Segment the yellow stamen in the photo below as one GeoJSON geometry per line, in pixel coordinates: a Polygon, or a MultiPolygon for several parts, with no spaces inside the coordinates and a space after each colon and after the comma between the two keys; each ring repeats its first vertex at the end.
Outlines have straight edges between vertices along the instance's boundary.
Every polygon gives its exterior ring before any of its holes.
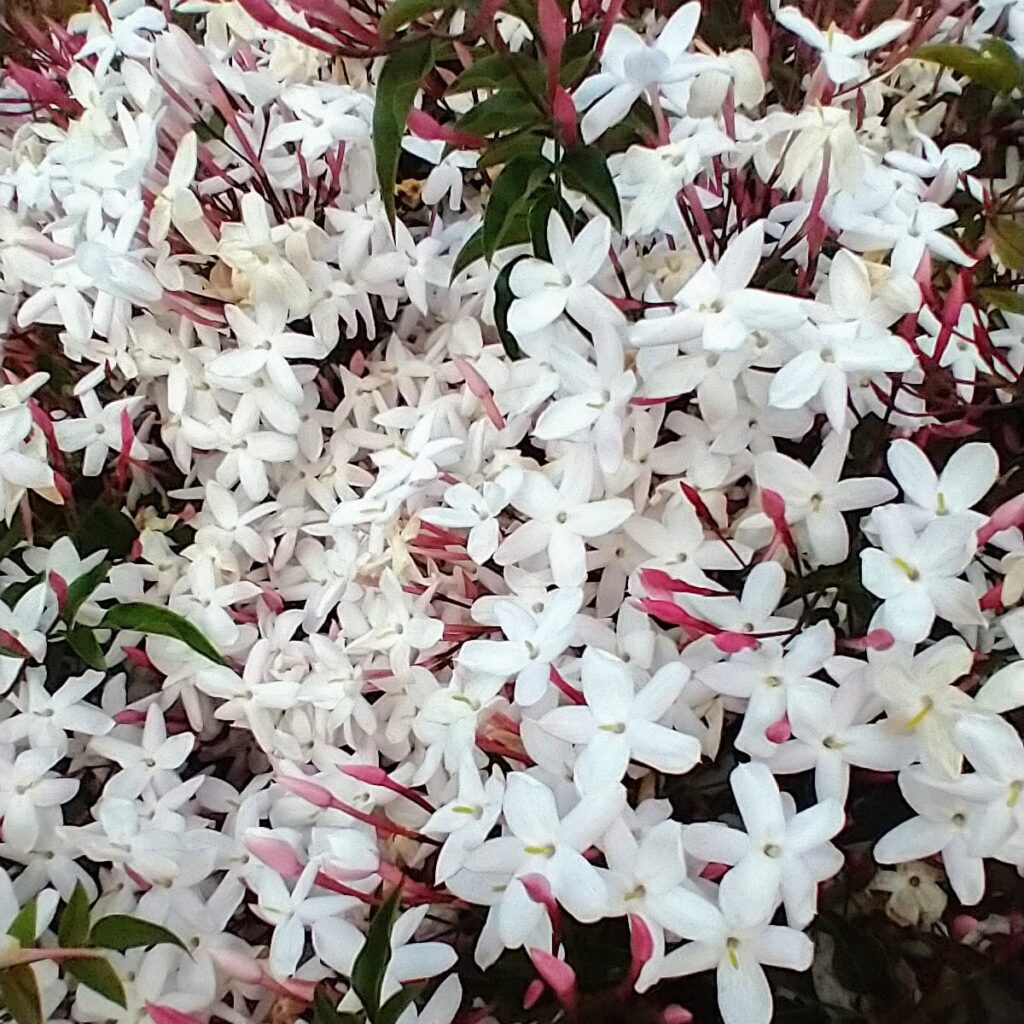
{"type": "Polygon", "coordinates": [[[903,571],[909,580],[916,581],[920,578],[920,574],[918,570],[900,557],[893,557],[894,564],[903,571]]]}
{"type": "Polygon", "coordinates": [[[739,940],[735,938],[728,938],[726,946],[729,959],[731,966],[735,969],[739,969],[740,965],[737,950],[739,946],[739,940]]]}
{"type": "Polygon", "coordinates": [[[911,732],[918,727],[930,711],[933,709],[934,703],[931,698],[924,698],[922,709],[907,722],[906,728],[911,732]]]}

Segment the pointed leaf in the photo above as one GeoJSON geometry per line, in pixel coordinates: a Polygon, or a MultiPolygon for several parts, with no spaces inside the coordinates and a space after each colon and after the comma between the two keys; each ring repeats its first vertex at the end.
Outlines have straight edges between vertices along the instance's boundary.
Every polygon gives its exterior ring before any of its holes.
{"type": "Polygon", "coordinates": [[[106,960],[99,957],[69,959],[64,962],[65,969],[79,982],[119,1006],[126,1007],[126,996],[123,986],[114,969],[106,960]]]}
{"type": "Polygon", "coordinates": [[[23,947],[29,947],[34,944],[37,930],[37,899],[33,898],[20,909],[8,929],[8,935],[14,938],[23,947]]]}
{"type": "Polygon", "coordinates": [[[522,259],[526,258],[525,254],[513,260],[502,269],[495,283],[495,298],[494,311],[495,325],[504,349],[509,358],[515,360],[523,358],[523,354],[515,338],[509,330],[507,321],[509,308],[515,297],[511,290],[510,279],[513,267],[522,259]]]}
{"type": "Polygon", "coordinates": [[[198,653],[219,664],[224,664],[224,660],[203,633],[185,618],[164,607],[143,602],[130,602],[115,606],[106,612],[100,626],[104,628],[133,630],[171,637],[181,641],[198,653]]]}
{"type": "Polygon", "coordinates": [[[604,155],[593,146],[572,148],[564,154],[561,165],[562,176],[565,184],[587,196],[601,212],[607,216],[616,230],[621,230],[621,209],[619,197],[604,155]]]}
{"type": "Polygon", "coordinates": [[[74,623],[78,612],[83,604],[107,577],[111,566],[110,561],[103,561],[68,585],[66,602],[64,612],[64,619],[69,625],[74,623]]]}
{"type": "Polygon", "coordinates": [[[380,1009],[372,1024],[395,1024],[401,1015],[413,1002],[416,997],[423,989],[424,985],[410,984],[402,988],[388,999],[380,1009]]]}
{"type": "Polygon", "coordinates": [[[420,38],[408,46],[391,53],[386,59],[378,80],[372,132],[377,174],[382,197],[390,224],[394,229],[395,217],[395,187],[402,142],[408,116],[422,81],[433,62],[433,42],[428,38],[420,38]]]}
{"type": "Polygon", "coordinates": [[[315,990],[313,1006],[313,1024],[363,1024],[364,1019],[362,1014],[338,1011],[322,985],[315,990]]]}
{"type": "Polygon", "coordinates": [[[484,214],[483,243],[485,256],[490,260],[501,245],[516,212],[526,213],[530,197],[547,179],[554,165],[538,154],[517,156],[510,161],[496,179],[484,214]]]}
{"type": "Polygon", "coordinates": [[[88,667],[98,670],[103,670],[106,666],[105,656],[92,630],[86,627],[76,626],[67,632],[66,638],[72,649],[88,667]]]}
{"type": "Polygon", "coordinates": [[[149,947],[161,944],[171,944],[187,951],[187,947],[174,933],[160,925],[128,915],[116,914],[102,917],[92,927],[90,934],[90,943],[101,948],[119,951],[140,947],[149,947]]]}
{"type": "Polygon", "coordinates": [[[385,9],[379,21],[379,30],[382,38],[389,38],[399,29],[420,18],[435,11],[445,10],[455,6],[455,0],[393,0],[385,9]]]}
{"type": "Polygon", "coordinates": [[[17,1024],[43,1024],[43,1012],[38,982],[30,964],[20,964],[0,970],[0,995],[8,1012],[17,1024]]]}
{"type": "Polygon", "coordinates": [[[955,43],[933,43],[920,48],[915,55],[918,59],[936,63],[981,85],[996,92],[1009,92],[1021,84],[1021,62],[1013,50],[1005,41],[998,39],[989,39],[978,49],[955,43]]]}
{"type": "Polygon", "coordinates": [[[352,985],[371,1021],[375,1021],[380,1005],[380,998],[384,977],[391,959],[391,935],[400,910],[401,891],[397,888],[378,909],[372,918],[365,942],[354,963],[351,980],[352,985]]]}
{"type": "Polygon", "coordinates": [[[1024,226],[1009,217],[1000,217],[989,220],[987,226],[987,234],[993,244],[993,254],[997,262],[1005,269],[1019,271],[1024,270],[1024,226]]]}
{"type": "Polygon", "coordinates": [[[536,125],[542,120],[542,113],[517,86],[509,86],[492,96],[474,105],[455,123],[458,131],[481,136],[511,132],[536,125]]]}
{"type": "Polygon", "coordinates": [[[60,918],[58,929],[58,938],[60,946],[66,948],[81,948],[87,942],[89,933],[90,911],[89,899],[84,887],[79,881],[75,887],[60,918]]]}

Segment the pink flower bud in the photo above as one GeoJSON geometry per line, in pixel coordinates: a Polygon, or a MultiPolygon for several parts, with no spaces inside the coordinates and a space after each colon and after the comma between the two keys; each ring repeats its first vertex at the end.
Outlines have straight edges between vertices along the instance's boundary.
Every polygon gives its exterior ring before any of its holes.
{"type": "Polygon", "coordinates": [[[714,636],[713,641],[715,646],[724,653],[736,653],[743,650],[757,649],[760,645],[758,640],[750,635],[729,631],[723,631],[714,636]]]}
{"type": "Polygon", "coordinates": [[[788,716],[784,715],[779,720],[769,725],[765,732],[766,739],[771,743],[780,744],[787,741],[791,738],[792,734],[788,716]]]}
{"type": "Polygon", "coordinates": [[[1024,494],[1021,494],[1000,505],[992,514],[986,524],[979,529],[977,536],[979,545],[986,544],[995,534],[1019,525],[1024,521],[1024,494]]]}
{"type": "Polygon", "coordinates": [[[543,981],[539,978],[535,978],[529,982],[524,993],[523,1002],[523,1009],[527,1011],[533,1008],[543,995],[546,987],[543,981]]]}
{"type": "Polygon", "coordinates": [[[276,872],[286,878],[294,878],[300,875],[304,866],[293,849],[287,842],[267,834],[268,830],[253,829],[246,833],[243,842],[248,852],[276,872]]]}
{"type": "Polygon", "coordinates": [[[67,604],[68,586],[67,581],[59,574],[51,570],[48,575],[48,584],[56,597],[60,613],[64,612],[67,604]]]}
{"type": "Polygon", "coordinates": [[[630,915],[628,919],[630,932],[630,944],[632,960],[632,965],[637,971],[650,960],[654,953],[654,945],[653,936],[647,922],[641,917],[637,915],[630,915]]]}
{"type": "Polygon", "coordinates": [[[950,932],[955,941],[961,942],[974,932],[978,928],[980,923],[976,917],[968,914],[957,914],[951,923],[950,932]]]}
{"type": "Polygon", "coordinates": [[[557,85],[554,90],[552,97],[552,113],[558,138],[565,147],[572,147],[578,142],[577,112],[571,96],[563,86],[557,85]]]}
{"type": "Polygon", "coordinates": [[[716,881],[722,877],[729,870],[729,866],[723,863],[714,862],[710,862],[701,871],[699,877],[709,881],[716,881]]]}
{"type": "Polygon", "coordinates": [[[375,786],[385,786],[390,781],[385,771],[378,766],[346,764],[348,765],[339,765],[340,770],[345,774],[368,785],[375,786]]]}
{"type": "Polygon", "coordinates": [[[251,956],[231,950],[213,947],[208,951],[211,957],[222,972],[232,978],[240,982],[250,984],[259,984],[264,972],[257,962],[253,960],[251,956]]]}
{"type": "Polygon", "coordinates": [[[566,962],[541,949],[529,949],[528,954],[535,968],[542,979],[552,990],[558,1000],[567,1011],[573,1011],[577,1003],[577,984],[575,972],[566,962]]]}
{"type": "Polygon", "coordinates": [[[200,1018],[175,1009],[169,1006],[147,1003],[145,1008],[147,1013],[155,1024],[202,1024],[200,1018]]]}
{"type": "Polygon", "coordinates": [[[276,781],[281,786],[294,794],[320,808],[330,808],[335,802],[335,798],[326,788],[306,778],[291,776],[279,776],[276,781]]]}
{"type": "Polygon", "coordinates": [[[692,1024],[693,1019],[693,1014],[688,1010],[677,1004],[672,1004],[665,1007],[662,1011],[660,1018],[660,1024],[692,1024]]]}

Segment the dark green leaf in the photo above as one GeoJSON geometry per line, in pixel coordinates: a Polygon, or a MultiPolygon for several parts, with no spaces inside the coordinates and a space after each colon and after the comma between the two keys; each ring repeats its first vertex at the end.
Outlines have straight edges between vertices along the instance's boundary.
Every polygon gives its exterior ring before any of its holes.
{"type": "Polygon", "coordinates": [[[88,667],[98,670],[106,669],[106,661],[103,651],[98,642],[92,629],[81,626],[75,626],[67,632],[66,638],[73,651],[77,654],[88,667]]]}
{"type": "Polygon", "coordinates": [[[339,1012],[325,990],[324,986],[318,986],[314,995],[313,1012],[313,1024],[364,1024],[363,1014],[347,1012],[339,1012]]]}
{"type": "Polygon", "coordinates": [[[98,958],[77,958],[64,961],[64,965],[68,972],[82,984],[114,1003],[122,1007],[126,1007],[126,998],[123,986],[112,966],[104,959],[98,958]]]}
{"type": "Polygon", "coordinates": [[[1021,84],[1021,62],[1011,47],[1004,40],[992,39],[987,41],[978,49],[954,43],[933,43],[920,48],[915,55],[919,59],[939,64],[946,68],[996,92],[1010,92],[1021,84]]]}
{"type": "Polygon", "coordinates": [[[35,942],[37,927],[37,900],[33,898],[21,908],[8,929],[8,935],[16,939],[22,947],[31,947],[35,942]]]}
{"type": "Polygon", "coordinates": [[[474,232],[465,243],[459,252],[453,265],[450,277],[452,281],[465,269],[478,260],[484,258],[483,237],[483,228],[481,227],[474,232]]]}
{"type": "Polygon", "coordinates": [[[1005,312],[1009,312],[1017,314],[1024,314],[1024,297],[1011,289],[1007,288],[983,287],[978,289],[978,294],[987,304],[1005,312]]]}
{"type": "Polygon", "coordinates": [[[386,59],[378,80],[372,132],[378,181],[390,224],[394,228],[395,216],[394,190],[401,150],[401,143],[409,113],[422,80],[433,63],[433,44],[429,38],[420,38],[408,46],[391,53],[386,59]]]}
{"type": "Polygon", "coordinates": [[[23,531],[20,518],[14,520],[10,527],[7,528],[0,540],[0,558],[4,558],[14,550],[23,538],[23,531]]]}
{"type": "Polygon", "coordinates": [[[73,624],[82,605],[91,595],[101,583],[105,582],[111,566],[110,561],[102,561],[91,570],[80,576],[68,585],[67,594],[67,599],[64,612],[64,619],[69,624],[73,624]]]}
{"type": "Polygon", "coordinates": [[[996,260],[1003,268],[1019,272],[1024,270],[1024,226],[1009,217],[998,217],[988,221],[986,233],[993,243],[993,254],[996,260]]]}
{"type": "Polygon", "coordinates": [[[405,986],[389,998],[380,1009],[373,1024],[395,1024],[406,1008],[411,1004],[422,989],[422,985],[411,984],[405,986]]]}
{"type": "Polygon", "coordinates": [[[550,252],[547,239],[547,229],[551,211],[558,209],[567,225],[572,221],[572,212],[555,189],[546,188],[534,195],[528,217],[529,231],[534,253],[539,259],[550,261],[550,252]]]}
{"type": "Polygon", "coordinates": [[[119,951],[140,947],[149,947],[161,944],[171,944],[187,950],[183,942],[172,932],[157,924],[127,915],[116,914],[101,918],[92,927],[89,937],[91,944],[101,948],[119,951]]]}
{"type": "Polygon", "coordinates": [[[516,156],[505,167],[496,180],[484,213],[483,242],[485,256],[490,260],[501,245],[511,218],[518,212],[525,215],[531,195],[546,181],[552,170],[552,164],[539,154],[516,156]]]}
{"type": "Polygon", "coordinates": [[[198,653],[219,664],[225,664],[217,650],[198,628],[178,614],[164,607],[142,602],[130,602],[115,606],[106,612],[100,626],[104,628],[132,630],[171,637],[181,641],[198,653]]]}
{"type": "Polygon", "coordinates": [[[456,124],[457,130],[471,134],[485,136],[505,132],[512,132],[538,124],[542,119],[541,113],[528,97],[517,87],[509,86],[492,96],[476,104],[459,119],[456,124]]]}
{"type": "Polygon", "coordinates": [[[539,95],[543,94],[545,86],[545,71],[534,58],[520,52],[505,55],[489,54],[478,58],[456,78],[446,90],[447,94],[456,94],[476,90],[498,91],[508,88],[519,89],[517,74],[533,86],[539,95]]]}
{"type": "Polygon", "coordinates": [[[382,38],[390,38],[397,30],[427,14],[456,6],[453,0],[393,0],[386,8],[379,22],[379,30],[382,38]]]}
{"type": "Polygon", "coordinates": [[[604,155],[594,147],[576,147],[566,152],[563,157],[561,167],[563,180],[569,187],[586,195],[609,219],[616,230],[621,230],[621,210],[619,198],[604,155]]]}
{"type": "Polygon", "coordinates": [[[78,551],[84,556],[104,549],[111,559],[119,559],[127,555],[138,536],[138,532],[130,518],[122,514],[109,504],[97,503],[83,517],[73,536],[78,551]]]}
{"type": "Polygon", "coordinates": [[[503,137],[488,144],[478,160],[477,167],[483,169],[507,163],[516,157],[531,154],[540,154],[544,139],[540,135],[528,130],[523,130],[511,135],[503,137]]]}
{"type": "Polygon", "coordinates": [[[513,268],[521,259],[526,258],[525,254],[513,260],[503,268],[499,274],[495,283],[495,323],[502,345],[510,359],[516,360],[524,357],[516,340],[509,330],[507,320],[509,307],[514,299],[510,284],[510,278],[513,268]]]}
{"type": "Polygon", "coordinates": [[[397,888],[377,910],[372,918],[364,945],[354,963],[351,980],[353,987],[372,1023],[380,1009],[380,996],[384,978],[392,955],[391,936],[400,908],[401,891],[397,888]]]}
{"type": "Polygon", "coordinates": [[[80,948],[87,942],[89,933],[90,909],[88,896],[80,881],[75,887],[61,916],[58,928],[58,937],[60,945],[65,948],[80,948]]]}
{"type": "Polygon", "coordinates": [[[20,964],[0,970],[0,994],[8,1011],[17,1024],[43,1024],[43,1012],[37,979],[31,966],[27,964],[20,964]]]}

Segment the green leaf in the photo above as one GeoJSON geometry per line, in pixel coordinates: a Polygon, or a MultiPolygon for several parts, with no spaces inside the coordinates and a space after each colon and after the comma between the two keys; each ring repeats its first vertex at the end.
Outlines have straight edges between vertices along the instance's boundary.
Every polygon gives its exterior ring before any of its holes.
{"type": "Polygon", "coordinates": [[[111,566],[110,561],[100,561],[93,569],[77,578],[68,585],[66,603],[64,613],[64,620],[69,624],[73,624],[82,605],[107,577],[111,566]]]}
{"type": "Polygon", "coordinates": [[[572,148],[564,154],[561,165],[562,178],[569,187],[586,195],[609,219],[616,230],[621,230],[621,208],[618,194],[603,154],[594,147],[585,147],[572,148]]]}
{"type": "Polygon", "coordinates": [[[375,1022],[380,1008],[380,998],[384,977],[392,955],[391,935],[400,910],[401,891],[397,888],[377,910],[372,918],[364,945],[354,963],[351,980],[352,986],[360,1000],[371,1022],[375,1022]]]}
{"type": "Polygon", "coordinates": [[[983,287],[978,289],[979,296],[989,305],[1000,310],[1017,314],[1024,314],[1024,297],[1010,288],[983,287]]]}
{"type": "Polygon", "coordinates": [[[507,163],[516,157],[531,154],[540,154],[544,139],[540,135],[528,130],[523,130],[489,143],[478,160],[477,167],[482,170],[491,167],[507,163]]]}
{"type": "Polygon", "coordinates": [[[379,30],[382,38],[390,38],[397,30],[427,14],[440,10],[444,10],[455,6],[454,0],[395,0],[389,3],[379,21],[379,30]]]}
{"type": "Polygon", "coordinates": [[[75,887],[60,918],[58,929],[58,938],[60,946],[66,948],[80,948],[88,941],[90,914],[89,898],[84,887],[79,881],[75,887]]]}
{"type": "Polygon", "coordinates": [[[420,38],[408,46],[393,52],[387,57],[378,80],[372,132],[378,181],[390,224],[394,230],[395,216],[395,202],[394,191],[403,137],[408,116],[423,78],[433,63],[433,42],[428,38],[420,38]]]}
{"type": "Polygon", "coordinates": [[[131,519],[119,512],[111,504],[96,503],[83,517],[73,536],[78,551],[83,556],[102,550],[112,559],[119,559],[127,556],[139,534],[131,519]]]}
{"type": "Polygon", "coordinates": [[[0,970],[0,994],[8,1011],[17,1024],[43,1024],[43,1012],[38,983],[32,967],[28,964],[20,964],[0,970]]]}
{"type": "Polygon", "coordinates": [[[29,947],[34,944],[37,930],[37,899],[33,898],[21,908],[8,929],[8,935],[14,938],[23,947],[29,947]]]}
{"type": "Polygon", "coordinates": [[[536,60],[521,52],[504,55],[490,54],[479,57],[456,78],[446,90],[446,94],[455,94],[478,90],[489,90],[494,91],[506,88],[517,88],[516,72],[537,88],[538,92],[542,95],[545,85],[545,73],[536,60]]]}
{"type": "Polygon", "coordinates": [[[474,232],[466,241],[455,259],[449,280],[453,282],[457,275],[478,260],[484,258],[483,237],[483,226],[474,232]]]}
{"type": "Polygon", "coordinates": [[[14,520],[10,527],[7,528],[0,540],[0,558],[5,558],[16,548],[23,538],[23,530],[20,518],[14,520]]]}
{"type": "Polygon", "coordinates": [[[73,651],[77,654],[88,667],[98,670],[106,669],[106,662],[104,653],[98,642],[92,629],[81,626],[75,626],[67,632],[66,638],[73,651]]]}
{"type": "Polygon", "coordinates": [[[510,277],[514,266],[522,259],[527,258],[525,254],[513,260],[502,269],[495,282],[495,323],[503,348],[510,359],[516,360],[524,358],[516,340],[509,330],[507,322],[508,310],[514,298],[510,285],[510,277]]]}
{"type": "Polygon", "coordinates": [[[557,208],[567,224],[571,224],[573,215],[571,210],[559,194],[552,188],[546,188],[535,195],[529,211],[528,220],[530,236],[535,256],[550,262],[550,252],[547,239],[547,228],[551,212],[557,208]]]}
{"type": "Polygon", "coordinates": [[[1015,271],[1024,271],[1024,226],[1009,217],[1002,217],[988,220],[986,233],[993,244],[993,254],[996,260],[1003,268],[1015,271]]]}
{"type": "Polygon", "coordinates": [[[417,995],[421,992],[424,986],[415,984],[405,986],[389,998],[380,1009],[373,1024],[396,1024],[397,1020],[408,1006],[412,1004],[417,995]]]}
{"type": "Polygon", "coordinates": [[[364,1024],[364,1018],[362,1014],[349,1012],[339,1012],[333,1004],[326,992],[324,986],[318,986],[314,994],[313,1011],[313,1024],[364,1024]]]}
{"type": "Polygon", "coordinates": [[[933,43],[920,48],[915,55],[919,59],[939,64],[946,68],[996,92],[1010,92],[1022,84],[1022,67],[1021,62],[1011,47],[1002,39],[989,39],[978,49],[954,43],[933,43]]]}
{"type": "Polygon", "coordinates": [[[484,213],[483,236],[483,246],[485,255],[489,261],[501,245],[511,219],[517,212],[526,214],[531,196],[548,178],[553,168],[551,162],[539,154],[517,156],[510,161],[496,179],[484,213]]]}
{"type": "Polygon", "coordinates": [[[164,607],[143,602],[130,602],[115,606],[106,612],[100,624],[102,628],[135,630],[145,633],[167,636],[181,641],[195,651],[218,664],[224,665],[224,661],[216,649],[198,628],[180,615],[164,607]]]}
{"type": "Polygon", "coordinates": [[[149,947],[161,944],[171,944],[187,951],[187,947],[172,931],[154,923],[123,914],[116,914],[101,918],[92,927],[89,938],[91,944],[101,948],[122,951],[139,947],[149,947]]]}
{"type": "Polygon", "coordinates": [[[471,134],[485,136],[505,132],[512,132],[539,124],[542,119],[541,113],[528,97],[518,87],[510,86],[476,104],[456,121],[457,130],[471,134]]]}
{"type": "Polygon", "coordinates": [[[122,984],[112,966],[104,959],[97,957],[77,958],[64,961],[64,965],[67,971],[82,984],[119,1006],[126,1007],[126,995],[122,984]]]}

